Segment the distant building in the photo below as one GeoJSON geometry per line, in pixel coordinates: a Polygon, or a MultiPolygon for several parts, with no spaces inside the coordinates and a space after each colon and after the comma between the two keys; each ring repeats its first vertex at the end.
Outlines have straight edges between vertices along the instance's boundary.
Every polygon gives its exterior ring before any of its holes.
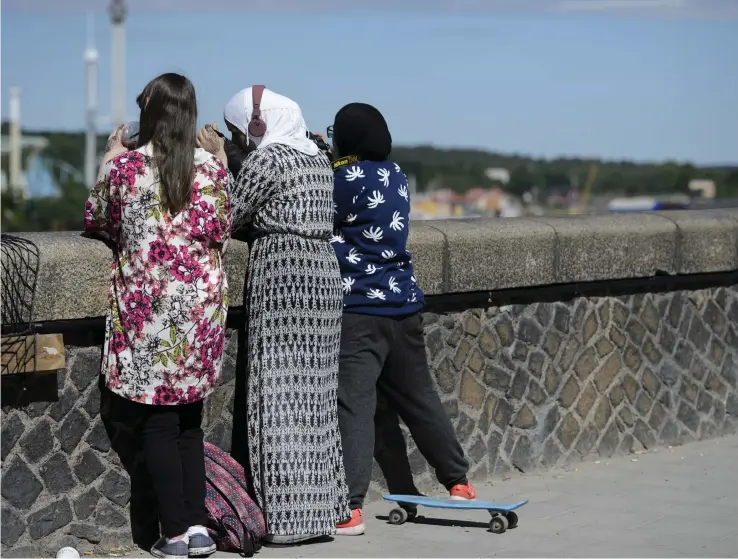
{"type": "Polygon", "coordinates": [[[686,209],[689,205],[689,198],[681,196],[661,198],[643,197],[619,198],[613,199],[608,205],[608,210],[616,213],[629,212],[656,211],[661,210],[686,209]]]}
{"type": "Polygon", "coordinates": [[[715,199],[716,187],[714,181],[705,179],[693,179],[689,182],[688,187],[691,193],[698,197],[709,199],[715,199]]]}
{"type": "MultiPolygon", "coordinates": [[[[28,136],[20,135],[20,143],[21,161],[25,162],[24,168],[20,169],[19,179],[18,177],[19,184],[13,186],[20,188],[23,193],[27,196],[34,193],[29,192],[29,182],[27,178],[27,174],[30,169],[37,167],[36,163],[41,153],[48,145],[48,139],[40,136],[28,136]]],[[[4,191],[9,187],[10,180],[5,171],[8,167],[5,162],[11,157],[11,138],[3,135],[0,141],[3,165],[2,166],[3,170],[0,174],[0,188],[4,191]]]]}
{"type": "Polygon", "coordinates": [[[485,170],[485,176],[493,182],[497,182],[503,185],[507,185],[510,181],[510,173],[507,169],[503,168],[489,168],[485,170]]]}
{"type": "Polygon", "coordinates": [[[439,189],[431,193],[417,194],[411,201],[411,219],[417,220],[426,219],[444,219],[457,217],[464,218],[487,216],[510,217],[521,215],[522,207],[519,201],[499,188],[488,189],[479,187],[469,189],[465,194],[459,194],[449,189],[439,189]]]}

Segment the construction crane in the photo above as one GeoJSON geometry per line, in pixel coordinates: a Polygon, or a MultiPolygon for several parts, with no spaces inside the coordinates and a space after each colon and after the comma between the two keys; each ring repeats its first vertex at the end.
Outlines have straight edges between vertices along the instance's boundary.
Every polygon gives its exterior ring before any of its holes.
{"type": "Polygon", "coordinates": [[[587,179],[583,188],[581,197],[577,206],[570,208],[569,213],[571,215],[580,215],[586,212],[591,194],[592,189],[596,179],[598,168],[596,164],[591,164],[589,169],[587,179]]]}

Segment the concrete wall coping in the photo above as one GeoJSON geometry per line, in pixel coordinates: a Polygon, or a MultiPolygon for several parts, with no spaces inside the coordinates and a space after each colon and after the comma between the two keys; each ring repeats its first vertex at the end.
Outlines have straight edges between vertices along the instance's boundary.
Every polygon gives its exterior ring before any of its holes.
{"type": "MultiPolygon", "coordinates": [[[[720,209],[559,217],[545,217],[502,219],[470,219],[412,222],[409,244],[419,282],[428,295],[473,292],[568,283],[651,277],[661,274],[680,275],[738,271],[738,209],[720,209]]],[[[17,233],[39,246],[40,258],[33,321],[67,320],[105,316],[111,259],[111,251],[101,242],[83,237],[78,232],[17,233]]],[[[245,273],[248,261],[248,249],[245,243],[233,241],[226,257],[232,307],[241,306],[245,273]]]]}

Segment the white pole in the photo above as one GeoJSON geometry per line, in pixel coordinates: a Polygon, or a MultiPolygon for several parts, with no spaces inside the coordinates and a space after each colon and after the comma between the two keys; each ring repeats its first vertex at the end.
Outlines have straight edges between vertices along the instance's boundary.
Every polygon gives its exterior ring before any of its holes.
{"type": "MultiPolygon", "coordinates": [[[[10,87],[9,115],[10,119],[10,150],[9,173],[9,186],[13,189],[23,188],[21,181],[21,136],[20,123],[21,115],[20,110],[21,104],[21,91],[19,87],[10,87]]],[[[24,188],[22,192],[24,196],[26,195],[24,188]]]]}
{"type": "Polygon", "coordinates": [[[125,29],[124,25],[126,10],[123,0],[111,0],[110,11],[112,26],[112,99],[114,125],[117,126],[126,122],[125,102],[125,29]]]}
{"type": "Polygon", "coordinates": [[[97,135],[96,131],[97,109],[97,82],[98,54],[94,46],[94,21],[91,13],[88,17],[88,46],[84,54],[84,58],[86,66],[86,89],[87,95],[86,118],[86,136],[84,176],[85,184],[89,189],[93,186],[96,179],[97,167],[97,135]]]}

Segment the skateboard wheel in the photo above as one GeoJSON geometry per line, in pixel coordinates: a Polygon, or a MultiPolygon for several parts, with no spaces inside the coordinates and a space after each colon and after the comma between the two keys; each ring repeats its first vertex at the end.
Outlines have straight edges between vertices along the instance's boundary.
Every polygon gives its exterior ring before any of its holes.
{"type": "Polygon", "coordinates": [[[505,514],[505,516],[508,522],[508,529],[512,529],[518,526],[518,516],[514,511],[510,511],[505,514]]]}
{"type": "Polygon", "coordinates": [[[401,525],[405,523],[408,519],[408,512],[402,508],[395,508],[390,511],[389,516],[389,523],[395,525],[401,525]]]}
{"type": "Polygon", "coordinates": [[[418,514],[418,510],[416,505],[403,503],[399,505],[407,514],[407,521],[412,521],[416,518],[418,514]]]}
{"type": "Polygon", "coordinates": [[[499,515],[492,518],[489,525],[491,533],[499,534],[503,533],[507,530],[508,526],[508,519],[504,516],[499,515]]]}

